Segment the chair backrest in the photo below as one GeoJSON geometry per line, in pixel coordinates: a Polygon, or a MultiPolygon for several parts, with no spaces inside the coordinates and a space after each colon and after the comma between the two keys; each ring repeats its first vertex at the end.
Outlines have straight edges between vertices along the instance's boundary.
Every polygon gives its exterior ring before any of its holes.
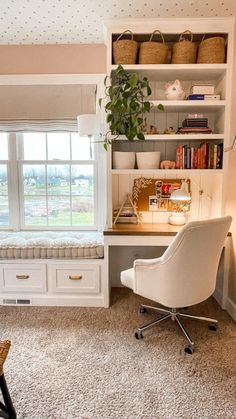
{"type": "MultiPolygon", "coordinates": [[[[156,270],[153,263],[153,270],[148,273],[151,286],[151,276],[153,282],[148,295],[142,292],[141,294],[162,304],[169,307],[180,307],[193,305],[205,300],[214,292],[216,284],[216,278],[219,261],[226,236],[233,217],[227,216],[221,218],[192,222],[183,227],[174,240],[157,263],[156,270]]],[[[145,288],[145,282],[143,282],[143,288],[145,288]]],[[[148,286],[149,279],[146,285],[148,286]]]]}

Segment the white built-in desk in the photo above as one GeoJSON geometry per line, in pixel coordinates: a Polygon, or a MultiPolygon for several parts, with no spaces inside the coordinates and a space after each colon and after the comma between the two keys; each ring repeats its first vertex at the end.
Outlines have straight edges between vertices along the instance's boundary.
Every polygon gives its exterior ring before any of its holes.
{"type": "MultiPolygon", "coordinates": [[[[106,281],[108,289],[110,289],[109,272],[109,250],[111,246],[168,246],[172,241],[182,226],[174,226],[166,223],[153,224],[155,223],[149,224],[144,223],[142,224],[116,224],[111,228],[104,229],[104,252],[106,281]]],[[[229,253],[231,233],[228,233],[228,236],[225,242],[223,256],[221,260],[221,267],[217,281],[217,287],[214,296],[223,309],[225,307],[228,294],[229,253]]],[[[107,300],[107,306],[109,306],[109,294],[107,300]]]]}

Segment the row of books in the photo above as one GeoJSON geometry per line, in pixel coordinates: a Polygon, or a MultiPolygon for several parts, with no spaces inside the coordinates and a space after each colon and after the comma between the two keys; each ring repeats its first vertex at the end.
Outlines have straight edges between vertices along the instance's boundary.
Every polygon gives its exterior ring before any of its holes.
{"type": "Polygon", "coordinates": [[[223,161],[223,143],[215,144],[210,144],[207,142],[203,142],[197,147],[190,146],[186,145],[179,145],[176,149],[176,169],[222,169],[223,161]]]}

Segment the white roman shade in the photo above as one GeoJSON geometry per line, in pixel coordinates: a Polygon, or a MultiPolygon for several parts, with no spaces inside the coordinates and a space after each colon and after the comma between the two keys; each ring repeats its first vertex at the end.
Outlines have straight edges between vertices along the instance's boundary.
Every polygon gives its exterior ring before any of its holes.
{"type": "Polygon", "coordinates": [[[96,113],[96,84],[82,84],[80,85],[7,85],[0,85],[0,95],[1,99],[0,106],[0,132],[6,132],[63,131],[71,131],[77,132],[77,116],[79,115],[96,113]]]}

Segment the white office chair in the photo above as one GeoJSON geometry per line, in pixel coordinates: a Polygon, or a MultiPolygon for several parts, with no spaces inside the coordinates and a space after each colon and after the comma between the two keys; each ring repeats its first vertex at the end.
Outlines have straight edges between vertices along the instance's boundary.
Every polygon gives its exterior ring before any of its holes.
{"type": "Polygon", "coordinates": [[[162,317],[143,326],[138,328],[135,332],[135,337],[138,339],[143,337],[142,332],[154,325],[168,318],[176,321],[188,341],[189,345],[185,349],[186,352],[192,354],[194,349],[194,343],[185,328],[180,318],[182,317],[201,320],[209,322],[211,330],[216,330],[217,320],[209,318],[195,316],[179,312],[178,309],[191,306],[199,303],[207,299],[215,290],[217,270],[223,245],[232,220],[232,216],[227,216],[222,218],[200,221],[190,222],[181,229],[171,244],[160,258],[143,260],[135,260],[132,268],[121,272],[121,281],[123,285],[132,289],[134,293],[152,300],[170,309],[166,309],[142,304],[139,312],[144,313],[148,309],[152,309],[163,314],[162,317]]]}

